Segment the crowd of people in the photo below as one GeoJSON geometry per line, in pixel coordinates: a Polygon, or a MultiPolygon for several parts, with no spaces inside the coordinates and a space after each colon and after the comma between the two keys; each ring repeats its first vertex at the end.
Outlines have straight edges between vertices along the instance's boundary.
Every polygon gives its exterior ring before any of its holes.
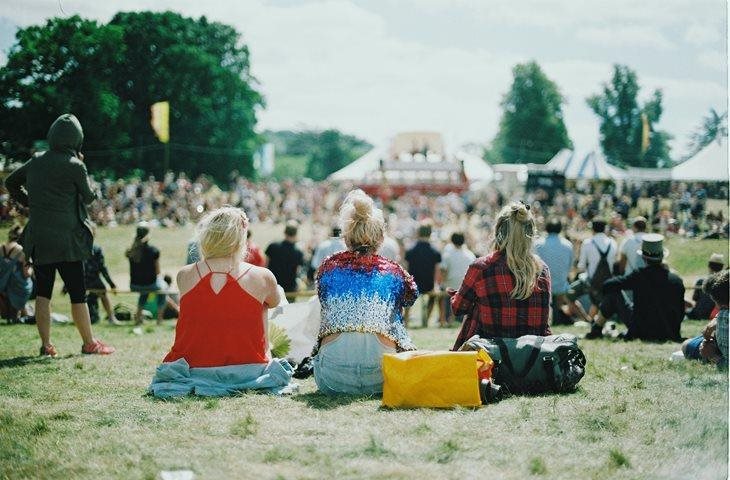
{"type": "MultiPolygon", "coordinates": [[[[172,303],[179,313],[174,344],[156,373],[149,391],[161,397],[190,393],[213,396],[255,387],[279,393],[289,388],[293,370],[287,362],[271,356],[266,312],[284,300],[279,291],[294,292],[311,280],[321,307],[321,320],[313,357],[313,371],[317,387],[325,394],[355,393],[372,394],[382,391],[381,357],[385,353],[417,349],[408,333],[409,309],[420,295],[425,297],[425,323],[437,308],[440,326],[460,321],[454,350],[473,336],[514,338],[526,335],[550,336],[552,324],[583,319],[592,325],[586,339],[605,337],[608,320],[615,318],[625,325],[624,340],[681,341],[679,326],[687,313],[711,320],[701,336],[682,345],[687,358],[701,357],[725,366],[728,356],[728,274],[722,254],[713,254],[708,265],[712,273],[701,286],[715,308],[705,314],[697,312],[708,300],[699,294],[692,303],[684,300],[684,282],[668,268],[664,239],[671,233],[671,222],[662,223],[662,206],[627,223],[628,207],[639,199],[606,195],[558,195],[551,203],[530,194],[522,201],[507,200],[495,190],[433,197],[412,193],[384,205],[357,189],[343,190],[320,184],[302,190],[297,184],[255,184],[236,178],[229,192],[180,177],[162,182],[109,183],[101,187],[102,201],[88,179],[80,148],[84,133],[73,115],[63,115],[50,127],[48,152],[35,156],[5,180],[10,196],[27,210],[28,218],[20,245],[17,229],[3,248],[3,266],[9,268],[19,288],[34,277],[36,322],[41,342],[40,355],[55,357],[58,353],[50,340],[50,300],[57,271],[61,275],[70,298],[73,320],[82,338],[82,354],[113,354],[114,348],[93,337],[87,288],[100,295],[111,324],[117,322],[105,299],[103,278],[114,289],[95,239],[86,204],[99,223],[138,221],[134,239],[126,254],[129,261],[132,290],[140,293],[135,320],[140,323],[148,293],[157,292],[158,323],[163,320],[171,285],[160,280],[159,250],[150,244],[150,221],[163,226],[199,219],[188,263],[177,275],[178,298],[172,303]],[[285,222],[283,240],[268,245],[263,254],[250,242],[249,223],[285,222]],[[298,222],[304,220],[331,227],[331,236],[300,246],[298,222]],[[564,226],[577,241],[563,237],[564,226]]],[[[695,219],[699,214],[691,204],[687,215],[695,219]]]]}

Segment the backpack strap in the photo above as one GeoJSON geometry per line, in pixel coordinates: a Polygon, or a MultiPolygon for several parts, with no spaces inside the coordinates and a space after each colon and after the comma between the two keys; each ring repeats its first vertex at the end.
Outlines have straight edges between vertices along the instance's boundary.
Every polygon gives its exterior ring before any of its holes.
{"type": "Polygon", "coordinates": [[[595,247],[601,257],[602,258],[606,258],[611,249],[611,243],[609,242],[605,251],[601,251],[595,239],[591,240],[595,247]]]}
{"type": "Polygon", "coordinates": [[[544,341],[544,337],[537,336],[535,342],[531,347],[531,353],[521,372],[515,372],[514,367],[510,358],[508,347],[502,338],[495,338],[493,339],[498,346],[500,351],[501,360],[505,365],[513,376],[519,378],[524,378],[534,366],[541,350],[541,346],[544,341]]]}

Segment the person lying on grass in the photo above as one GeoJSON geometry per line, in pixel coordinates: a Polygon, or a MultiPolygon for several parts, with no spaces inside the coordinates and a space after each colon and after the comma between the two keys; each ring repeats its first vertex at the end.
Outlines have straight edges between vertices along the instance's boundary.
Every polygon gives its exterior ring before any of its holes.
{"type": "Polygon", "coordinates": [[[725,269],[708,277],[703,286],[704,292],[710,296],[719,309],[717,314],[703,330],[703,334],[687,340],[682,345],[682,351],[687,359],[702,359],[726,368],[728,364],[728,319],[729,287],[729,271],[725,269]]]}
{"type": "Polygon", "coordinates": [[[377,394],[382,392],[382,357],[384,353],[415,349],[403,322],[403,308],[413,304],[418,294],[413,278],[394,262],[376,253],[383,242],[385,226],[382,212],[362,190],[355,190],[347,196],[341,208],[340,218],[344,240],[348,250],[330,256],[321,264],[317,274],[317,291],[321,306],[321,322],[318,337],[318,351],[314,359],[314,377],[320,392],[327,394],[377,394]]]}
{"type": "Polygon", "coordinates": [[[268,340],[267,309],[275,307],[281,302],[275,278],[269,270],[245,262],[248,219],[243,210],[231,207],[224,207],[207,214],[198,225],[199,244],[202,260],[182,268],[176,277],[180,293],[179,315],[173,346],[156,372],[149,389],[151,394],[164,398],[192,393],[205,396],[229,395],[243,390],[258,389],[279,393],[288,386],[293,372],[291,366],[285,361],[272,360],[268,340]]]}

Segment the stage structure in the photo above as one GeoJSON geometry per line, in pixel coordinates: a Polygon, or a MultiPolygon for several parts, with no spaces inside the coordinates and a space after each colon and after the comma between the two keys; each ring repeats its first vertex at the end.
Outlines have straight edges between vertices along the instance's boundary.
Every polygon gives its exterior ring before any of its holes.
{"type": "Polygon", "coordinates": [[[442,135],[436,132],[407,132],[397,134],[387,148],[375,148],[346,167],[330,175],[329,179],[335,181],[351,181],[367,193],[385,199],[400,196],[409,191],[417,191],[422,193],[443,194],[451,192],[461,193],[469,189],[470,184],[476,182],[485,183],[491,181],[493,177],[491,167],[478,156],[460,150],[449,156],[445,150],[442,135]]]}

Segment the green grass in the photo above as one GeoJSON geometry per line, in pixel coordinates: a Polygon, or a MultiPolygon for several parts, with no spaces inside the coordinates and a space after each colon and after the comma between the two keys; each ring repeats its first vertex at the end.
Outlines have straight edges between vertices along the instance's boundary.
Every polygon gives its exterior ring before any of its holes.
{"type": "MultiPolygon", "coordinates": [[[[138,336],[129,327],[95,326],[96,333],[119,349],[110,357],[80,356],[80,340],[73,326],[53,326],[52,337],[61,354],[55,361],[36,358],[38,341],[34,326],[0,325],[0,478],[156,478],[161,470],[193,470],[198,478],[312,479],[329,478],[499,478],[636,479],[727,478],[728,375],[697,362],[669,362],[669,356],[679,345],[671,343],[622,343],[606,341],[580,342],[589,361],[586,375],[576,393],[558,396],[513,397],[477,410],[382,410],[378,398],[344,396],[331,399],[318,394],[312,378],[300,382],[300,394],[281,398],[252,393],[221,399],[187,398],[174,401],[158,401],[144,395],[155,368],[172,344],[174,326],[170,323],[160,327],[151,325],[138,336]]],[[[123,251],[131,241],[133,228],[102,229],[98,237],[120,288],[128,283],[123,251]]],[[[162,269],[174,275],[184,256],[184,246],[192,230],[153,230],[152,242],[162,248],[162,269]]],[[[702,274],[708,251],[724,245],[690,241],[685,249],[671,242],[671,262],[685,275],[702,274]]],[[[413,329],[414,343],[425,349],[447,349],[453,344],[456,329],[413,329]]],[[[278,235],[281,227],[258,227],[255,238],[262,246],[278,235]]],[[[702,327],[702,322],[684,322],[682,335],[696,335],[702,327]]],[[[53,308],[68,314],[68,299],[56,295],[53,308]]],[[[583,333],[577,326],[555,330],[583,333]]],[[[118,296],[131,303],[134,297],[118,296]]]]}

